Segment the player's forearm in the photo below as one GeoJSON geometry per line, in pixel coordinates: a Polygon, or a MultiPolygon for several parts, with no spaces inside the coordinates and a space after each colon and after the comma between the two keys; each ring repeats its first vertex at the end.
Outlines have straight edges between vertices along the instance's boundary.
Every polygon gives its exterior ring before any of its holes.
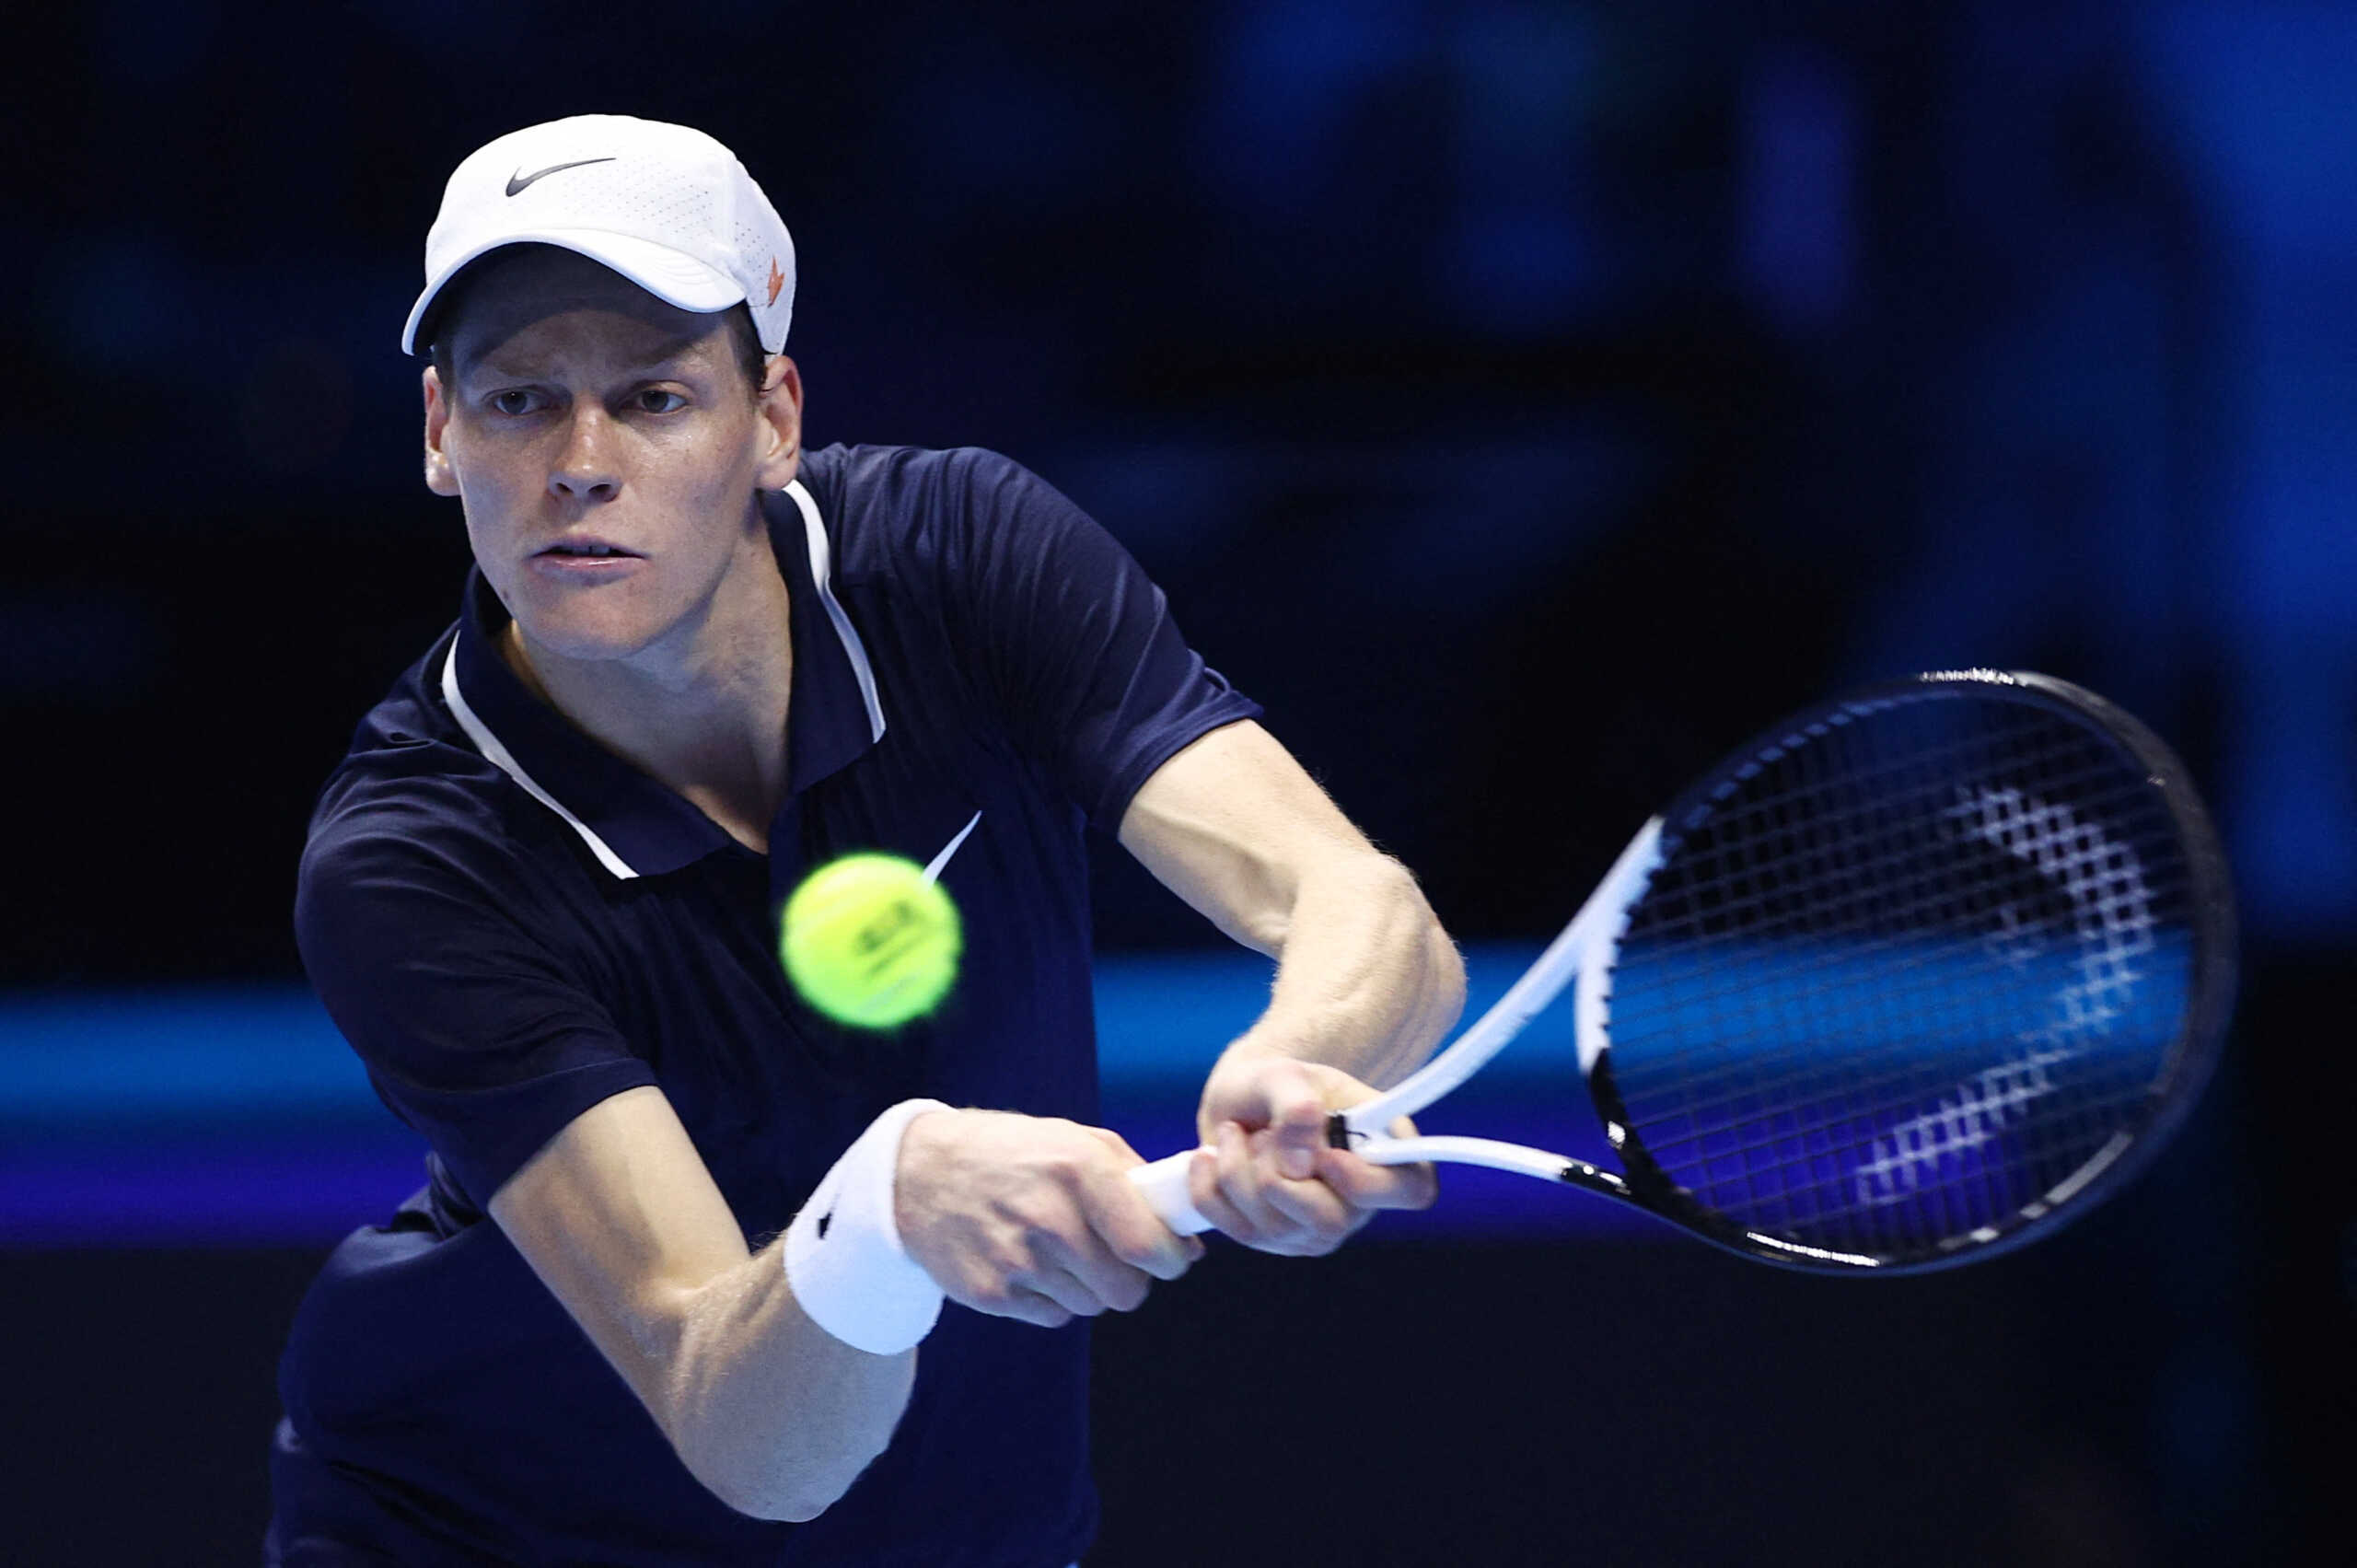
{"type": "Polygon", "coordinates": [[[845,1344],[814,1324],[795,1301],[784,1264],[782,1238],[679,1299],[668,1322],[662,1413],[667,1433],[691,1471],[732,1507],[761,1517],[807,1520],[833,1504],[888,1443],[909,1399],[916,1353],[876,1356],[845,1344]]]}
{"type": "Polygon", "coordinates": [[[1368,854],[1333,856],[1301,874],[1276,945],[1279,965],[1270,1007],[1231,1050],[1265,1050],[1329,1064],[1378,1087],[1396,1081],[1425,1058],[1463,1010],[1466,983],[1462,960],[1407,869],[1386,855],[1368,854]]]}

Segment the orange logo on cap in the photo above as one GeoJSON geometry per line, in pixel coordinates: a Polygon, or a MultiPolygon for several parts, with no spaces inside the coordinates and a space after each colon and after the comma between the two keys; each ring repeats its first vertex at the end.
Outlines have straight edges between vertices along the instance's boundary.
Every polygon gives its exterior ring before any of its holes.
{"type": "Polygon", "coordinates": [[[774,305],[778,296],[785,283],[785,277],[779,266],[776,258],[772,256],[768,280],[768,305],[774,305]]]}

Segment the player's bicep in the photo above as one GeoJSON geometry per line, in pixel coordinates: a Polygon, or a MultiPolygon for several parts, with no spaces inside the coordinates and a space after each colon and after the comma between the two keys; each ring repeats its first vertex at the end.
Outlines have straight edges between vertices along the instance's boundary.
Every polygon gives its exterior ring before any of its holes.
{"type": "Polygon", "coordinates": [[[740,1228],[670,1104],[658,1088],[645,1085],[604,1098],[574,1119],[500,1187],[488,1202],[492,1214],[521,1255],[660,1423],[668,1424],[664,1379],[677,1352],[685,1303],[698,1287],[748,1258],[740,1228]]]}
{"type": "Polygon", "coordinates": [[[1237,942],[1271,956],[1282,948],[1301,879],[1314,869],[1344,869],[1379,877],[1397,874],[1397,865],[1369,843],[1293,756],[1258,723],[1246,719],[1212,729],[1171,756],[1138,788],[1120,821],[1119,842],[1163,883],[1237,942]]]}

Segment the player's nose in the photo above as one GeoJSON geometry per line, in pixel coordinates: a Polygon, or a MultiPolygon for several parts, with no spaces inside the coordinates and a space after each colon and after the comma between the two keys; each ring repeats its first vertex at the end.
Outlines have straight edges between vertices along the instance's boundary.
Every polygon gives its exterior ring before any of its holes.
{"type": "Polygon", "coordinates": [[[575,416],[551,470],[549,486],[552,495],[575,501],[610,501],[619,491],[621,481],[613,449],[613,430],[600,411],[591,410],[575,416]]]}

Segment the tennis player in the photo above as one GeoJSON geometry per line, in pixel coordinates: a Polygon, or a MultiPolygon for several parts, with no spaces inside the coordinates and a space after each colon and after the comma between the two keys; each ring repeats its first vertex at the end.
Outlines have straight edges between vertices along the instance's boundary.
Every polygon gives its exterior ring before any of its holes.
{"type": "Polygon", "coordinates": [[[1431,1202],[1430,1170],[1378,1168],[1321,1145],[1322,1116],[1397,1078],[1431,1049],[1462,1005],[1462,967],[1406,870],[1368,845],[1172,625],[1162,596],[1109,535],[1016,463],[981,450],[802,447],[800,373],[785,354],[795,256],[778,215],[728,150],[689,128],[589,115],[501,136],[450,178],[402,346],[422,354],[426,484],[460,501],[475,560],[455,622],[366,717],[319,801],[300,873],[296,927],[310,977],[388,1105],[428,1141],[427,1182],[389,1221],[350,1235],[306,1296],[282,1362],[269,1563],[905,1564],[1063,1568],[1089,1544],[1085,1318],[1133,1307],[1201,1254],[1160,1225],[1124,1174],[1139,1157],[1096,1121],[1085,830],[1107,831],[1230,936],[1279,960],[1271,1006],[1208,1070],[1191,1193],[1229,1236],[1272,1253],[1327,1252],[1379,1210],[1431,1202]],[[936,1016],[887,1035],[840,1028],[794,995],[774,956],[774,912],[808,869],[860,848],[936,865],[969,935],[958,987],[936,1016]]]}

